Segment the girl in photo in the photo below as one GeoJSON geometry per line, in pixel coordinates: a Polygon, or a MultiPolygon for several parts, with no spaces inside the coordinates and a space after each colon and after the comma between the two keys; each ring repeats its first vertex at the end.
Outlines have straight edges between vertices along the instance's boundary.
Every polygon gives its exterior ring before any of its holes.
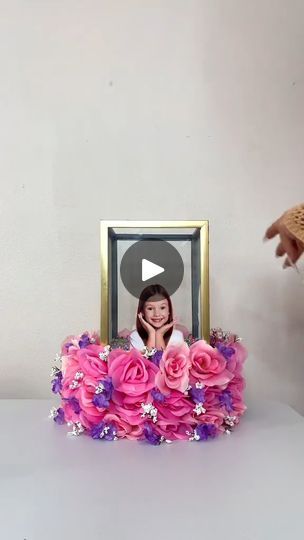
{"type": "Polygon", "coordinates": [[[131,347],[135,348],[141,351],[146,347],[150,349],[155,348],[158,350],[164,350],[169,345],[173,345],[184,343],[184,338],[182,332],[173,328],[176,321],[173,317],[173,312],[171,299],[165,288],[160,285],[156,284],[145,288],[140,295],[137,312],[136,329],[130,335],[130,339],[131,347]]]}

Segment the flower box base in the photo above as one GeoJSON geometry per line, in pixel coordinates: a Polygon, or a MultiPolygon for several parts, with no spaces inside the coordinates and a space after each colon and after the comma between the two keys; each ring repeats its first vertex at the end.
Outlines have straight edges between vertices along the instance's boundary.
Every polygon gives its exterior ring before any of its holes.
{"type": "Polygon", "coordinates": [[[63,342],[60,354],[56,355],[55,364],[52,370],[52,391],[60,396],[61,404],[50,411],[50,417],[58,424],[65,424],[69,426],[68,434],[77,436],[83,434],[99,440],[110,441],[124,438],[145,441],[153,445],[177,440],[206,441],[224,433],[231,434],[246,409],[243,397],[245,385],[243,366],[247,353],[239,338],[230,332],[214,329],[211,333],[209,344],[202,340],[192,340],[176,346],[169,346],[163,351],[130,349],[128,340],[114,340],[110,345],[102,344],[97,334],[86,332],[78,336],[70,336],[63,342]]]}

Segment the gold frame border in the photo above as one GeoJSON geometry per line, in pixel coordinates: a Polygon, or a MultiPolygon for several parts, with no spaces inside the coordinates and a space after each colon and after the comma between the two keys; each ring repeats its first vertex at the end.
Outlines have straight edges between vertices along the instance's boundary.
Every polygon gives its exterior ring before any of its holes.
{"type": "Polygon", "coordinates": [[[108,220],[101,220],[100,225],[101,285],[101,303],[100,334],[101,342],[107,344],[109,340],[109,282],[108,267],[109,259],[108,232],[109,228],[170,228],[200,228],[200,259],[201,273],[200,277],[201,293],[200,297],[201,301],[201,334],[202,338],[209,342],[210,336],[210,296],[209,273],[209,220],[195,221],[148,221],[108,220]]]}

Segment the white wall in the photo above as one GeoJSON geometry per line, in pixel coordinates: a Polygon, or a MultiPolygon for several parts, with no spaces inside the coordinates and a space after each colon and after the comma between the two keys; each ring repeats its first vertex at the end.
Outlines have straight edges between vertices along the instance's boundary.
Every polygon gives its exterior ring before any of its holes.
{"type": "Polygon", "coordinates": [[[304,3],[300,0],[124,0],[0,1],[0,16],[1,250],[1,341],[0,396],[5,397],[44,397],[49,395],[49,370],[53,356],[65,335],[99,327],[99,220],[110,218],[133,219],[209,219],[211,223],[211,255],[212,323],[240,332],[251,353],[247,366],[248,390],[251,394],[261,393],[288,402],[304,413],[304,354],[303,339],[304,317],[304,288],[294,271],[282,271],[273,254],[274,246],[261,244],[265,226],[288,206],[303,200],[304,71],[303,60],[304,34],[304,3]]]}

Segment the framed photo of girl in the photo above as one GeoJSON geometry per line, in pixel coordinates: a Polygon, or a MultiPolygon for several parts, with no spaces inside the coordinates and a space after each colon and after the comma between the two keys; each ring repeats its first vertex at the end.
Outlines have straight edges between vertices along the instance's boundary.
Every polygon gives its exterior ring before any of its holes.
{"type": "Polygon", "coordinates": [[[209,342],[210,328],[209,287],[209,228],[207,219],[202,221],[101,221],[101,317],[100,334],[102,342],[110,343],[116,340],[126,340],[129,346],[141,350],[145,347],[163,349],[169,344],[175,344],[188,339],[204,339],[209,342]]]}

